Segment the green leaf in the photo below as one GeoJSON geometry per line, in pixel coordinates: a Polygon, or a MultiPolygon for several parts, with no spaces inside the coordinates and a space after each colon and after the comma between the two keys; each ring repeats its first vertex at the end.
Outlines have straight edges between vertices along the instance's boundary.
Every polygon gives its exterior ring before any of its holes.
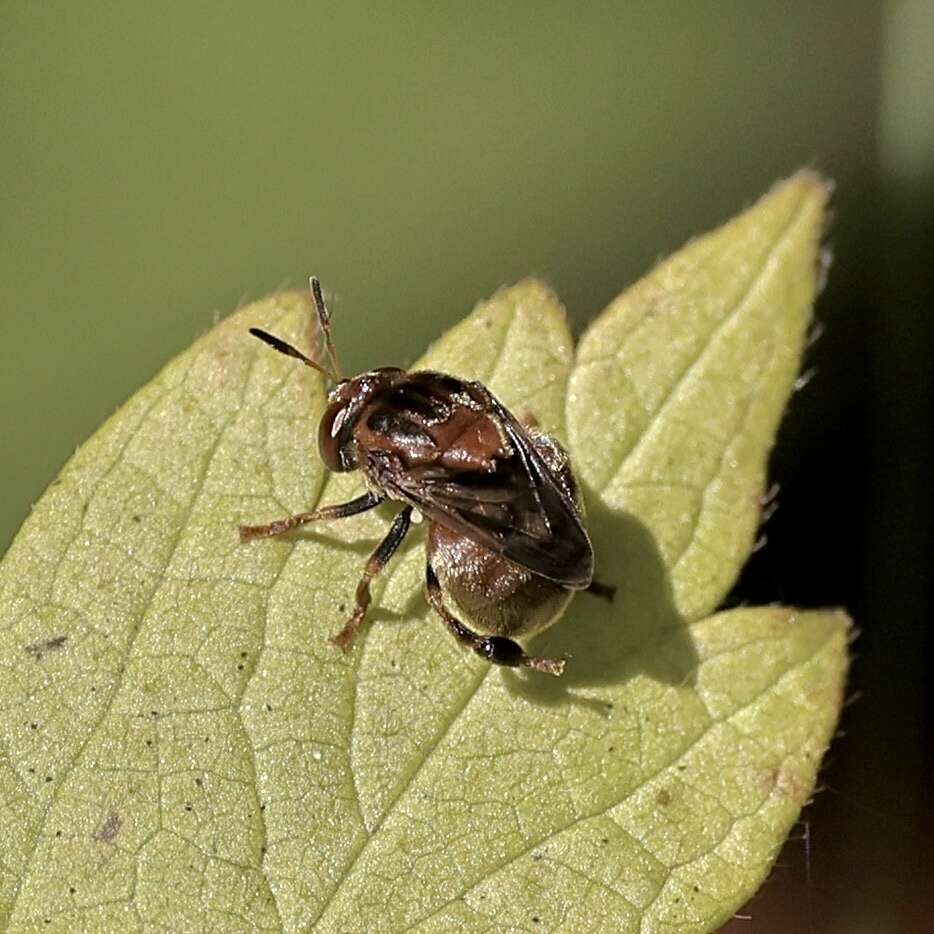
{"type": "MultiPolygon", "coordinates": [[[[268,350],[245,333],[255,325],[307,346],[310,309],[302,295],[282,294],[243,309],[202,338],[137,395],[80,450],[39,502],[0,567],[0,823],[0,919],[9,929],[130,930],[154,925],[176,930],[503,930],[707,930],[717,925],[757,888],[808,795],[838,714],[845,670],[847,622],[841,613],[740,609],[687,625],[684,607],[714,600],[712,587],[674,581],[665,519],[632,508],[601,481],[600,439],[620,457],[622,424],[613,366],[596,382],[586,365],[571,376],[572,345],[562,309],[548,289],[530,280],[499,293],[441,339],[418,365],[485,380],[507,405],[571,442],[585,480],[602,578],[620,587],[613,605],[585,593],[535,647],[569,656],[564,678],[493,668],[456,645],[423,603],[424,551],[415,534],[377,583],[369,625],[346,656],[328,641],[345,620],[363,562],[386,528],[391,509],[241,546],[235,528],[355,495],[357,475],[325,476],[314,447],[324,390],[316,374],[268,350]]],[[[818,185],[798,178],[752,211],[763,213],[730,241],[736,265],[750,273],[759,257],[773,302],[795,305],[814,288],[785,257],[798,225],[810,226],[812,277],[821,209],[806,209],[818,185]],[[788,233],[773,219],[785,198],[788,233]],[[769,225],[777,230],[770,248],[758,242],[769,225]]],[[[731,324],[712,325],[701,307],[731,276],[711,249],[705,268],[723,267],[696,296],[673,341],[718,348],[731,324]]],[[[690,360],[684,350],[656,363],[658,397],[690,360]]],[[[584,342],[596,356],[618,315],[611,309],[584,342]]],[[[777,346],[786,342],[757,319],[747,325],[777,346]]],[[[688,446],[672,444],[668,455],[683,473],[688,446]]],[[[778,398],[777,377],[761,377],[762,397],[778,398]]],[[[703,396],[716,411],[725,404],[713,389],[703,396]]],[[[749,410],[773,411],[756,397],[749,410]]]]}
{"type": "Polygon", "coordinates": [[[778,186],[757,205],[719,229],[690,243],[617,299],[589,328],[580,345],[569,392],[568,416],[574,462],[581,477],[605,507],[639,518],[655,538],[670,573],[675,605],[687,619],[698,619],[715,608],[734,582],[756,537],[766,479],[766,463],[780,418],[797,375],[815,293],[828,186],[811,172],[802,172],[778,186]]]}

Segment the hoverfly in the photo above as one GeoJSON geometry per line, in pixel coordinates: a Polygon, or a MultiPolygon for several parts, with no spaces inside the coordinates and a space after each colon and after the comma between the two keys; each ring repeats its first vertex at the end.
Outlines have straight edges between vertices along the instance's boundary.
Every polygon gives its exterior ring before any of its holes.
{"type": "Polygon", "coordinates": [[[240,527],[241,541],[277,535],[311,522],[344,518],[367,511],[390,499],[403,504],[388,532],[367,561],[357,589],[354,612],[332,642],[347,650],[371,605],[370,583],[390,559],[409,531],[414,510],[427,520],[426,598],[458,641],[494,664],[525,667],[555,675],[563,674],[565,660],[528,656],[513,637],[529,636],[556,622],[575,591],[592,586],[593,550],[582,520],[581,498],[566,453],[557,441],[526,420],[520,422],[483,384],[432,371],[408,372],[396,367],[380,367],[347,380],[342,375],[331,336],[330,317],[317,277],[309,281],[328,363],[314,361],[299,350],[258,327],[249,332],[276,350],[322,373],[332,384],[317,434],[321,458],[331,472],[362,471],[368,491],[355,499],[259,525],[240,527]],[[469,625],[447,607],[444,595],[451,597],[469,625]]]}

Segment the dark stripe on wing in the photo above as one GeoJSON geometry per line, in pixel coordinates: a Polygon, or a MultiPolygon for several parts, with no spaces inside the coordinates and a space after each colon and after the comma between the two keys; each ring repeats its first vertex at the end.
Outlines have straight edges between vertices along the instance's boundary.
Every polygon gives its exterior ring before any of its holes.
{"type": "Polygon", "coordinates": [[[410,464],[405,471],[382,471],[383,482],[401,498],[413,504],[430,519],[477,542],[541,576],[571,588],[584,588],[591,583],[593,571],[593,554],[589,539],[576,510],[518,422],[490,393],[489,405],[505,430],[515,453],[499,462],[495,472],[438,470],[435,464],[410,464]]]}

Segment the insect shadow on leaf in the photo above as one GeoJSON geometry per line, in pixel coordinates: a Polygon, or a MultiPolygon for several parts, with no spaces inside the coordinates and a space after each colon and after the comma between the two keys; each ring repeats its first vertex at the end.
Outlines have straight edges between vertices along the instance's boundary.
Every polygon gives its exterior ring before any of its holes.
{"type": "Polygon", "coordinates": [[[570,660],[565,677],[559,681],[510,677],[505,680],[510,690],[536,702],[548,704],[570,702],[599,707],[603,704],[591,701],[574,689],[622,683],[640,674],[670,685],[694,684],[699,658],[688,624],[676,608],[670,573],[652,533],[635,515],[607,508],[595,493],[585,489],[588,525],[597,558],[596,578],[615,589],[614,600],[574,600],[561,626],[549,630],[536,641],[536,648],[546,653],[565,656],[570,660]]]}

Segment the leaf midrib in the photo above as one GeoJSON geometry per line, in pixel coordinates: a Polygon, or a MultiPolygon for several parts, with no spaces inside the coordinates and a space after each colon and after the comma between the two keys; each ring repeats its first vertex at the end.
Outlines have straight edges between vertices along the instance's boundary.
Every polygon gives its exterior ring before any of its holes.
{"type": "MultiPolygon", "coordinates": [[[[421,771],[453,727],[462,713],[481,687],[491,668],[480,669],[473,685],[466,692],[459,706],[452,709],[448,720],[435,741],[388,802],[374,831],[368,831],[363,820],[357,781],[351,770],[351,778],[355,793],[357,810],[361,815],[361,824],[364,834],[352,852],[341,880],[333,887],[317,913],[309,923],[307,930],[311,930],[324,915],[346,879],[352,872],[353,868],[379,833],[379,829],[393,812],[395,805],[416,780],[421,771]]],[[[489,375],[484,382],[491,382],[504,358],[511,334],[520,315],[516,309],[512,315],[504,333],[500,347],[488,371],[489,375]]],[[[359,678],[353,690],[353,706],[348,743],[348,749],[353,740],[358,702],[359,678]]],[[[358,650],[358,658],[353,672],[356,678],[364,653],[358,650]]],[[[416,370],[424,368],[424,364],[418,361],[411,369],[416,370]]]]}
{"type": "MultiPolygon", "coordinates": [[[[706,360],[722,334],[740,315],[763,278],[775,256],[788,240],[797,222],[805,217],[809,203],[803,192],[799,201],[757,269],[729,311],[716,325],[709,335],[700,351],[671,385],[658,405],[644,431],[636,438],[631,446],[620,454],[618,462],[609,473],[607,479],[600,486],[601,495],[605,494],[629,461],[638,453],[649,437],[664,418],[665,412],[675,402],[678,392],[706,360]]],[[[596,361],[585,361],[589,364],[596,361]]]]}

